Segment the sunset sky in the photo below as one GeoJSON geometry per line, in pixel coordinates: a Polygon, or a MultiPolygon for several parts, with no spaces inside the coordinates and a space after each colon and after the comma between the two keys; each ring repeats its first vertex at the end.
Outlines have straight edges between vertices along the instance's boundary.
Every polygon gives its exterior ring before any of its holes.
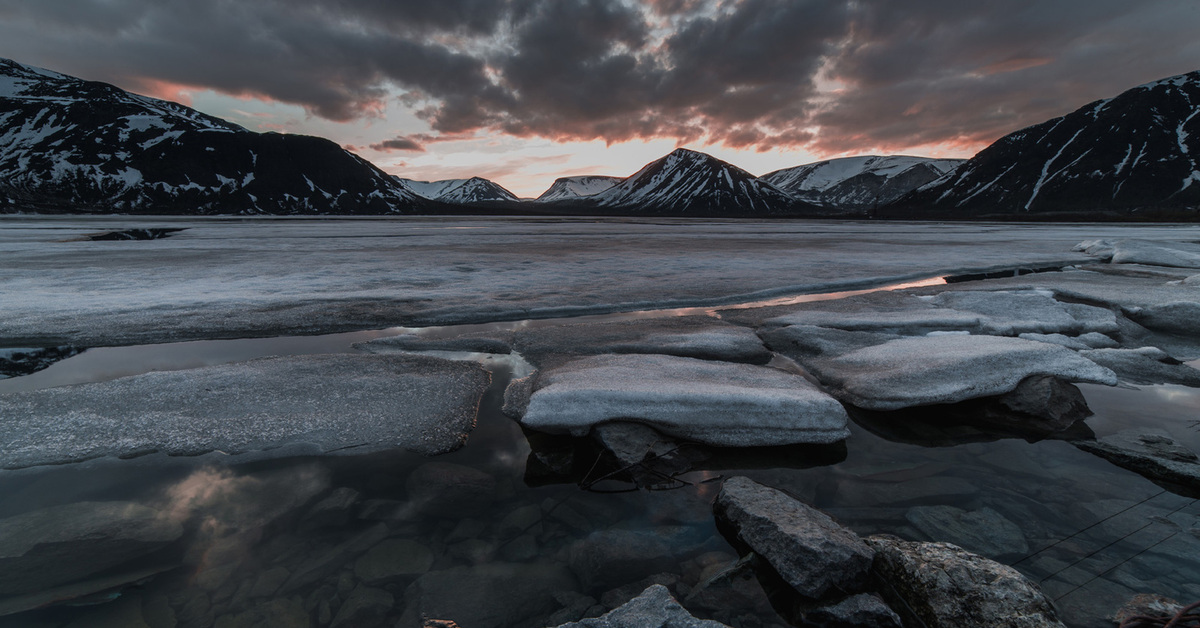
{"type": "Polygon", "coordinates": [[[331,138],[394,174],[419,180],[487,176],[522,196],[537,196],[558,176],[581,174],[625,175],[678,146],[703,150],[759,174],[824,158],[882,152],[965,158],[1002,135],[1154,79],[1200,69],[1200,3],[1189,0],[1002,0],[977,3],[943,0],[337,0],[0,0],[0,56],[182,103],[253,129],[313,134],[331,138]]]}

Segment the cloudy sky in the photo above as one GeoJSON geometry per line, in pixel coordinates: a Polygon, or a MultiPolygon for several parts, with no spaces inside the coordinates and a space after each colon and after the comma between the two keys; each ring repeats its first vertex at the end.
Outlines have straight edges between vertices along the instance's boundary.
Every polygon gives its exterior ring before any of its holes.
{"type": "Polygon", "coordinates": [[[823,158],[882,152],[967,157],[1002,135],[1154,79],[1200,69],[1200,2],[1191,0],[717,0],[111,0],[0,0],[0,56],[191,105],[250,128],[322,135],[345,145],[390,172],[421,180],[484,175],[525,196],[536,196],[558,176],[577,174],[626,175],[679,145],[706,151],[758,174],[823,158]]]}

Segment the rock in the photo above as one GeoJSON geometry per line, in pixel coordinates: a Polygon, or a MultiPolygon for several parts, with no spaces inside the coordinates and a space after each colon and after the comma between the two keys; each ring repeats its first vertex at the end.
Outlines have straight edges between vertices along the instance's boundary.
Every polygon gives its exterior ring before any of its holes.
{"type": "Polygon", "coordinates": [[[373,353],[383,353],[425,351],[445,351],[496,354],[507,354],[512,353],[511,338],[494,337],[485,335],[467,335],[449,338],[430,338],[414,334],[405,334],[353,344],[354,348],[373,353]]]}
{"type": "Polygon", "coordinates": [[[597,531],[571,545],[569,556],[569,566],[586,590],[601,589],[630,582],[650,573],[668,571],[675,567],[677,561],[670,544],[662,536],[651,531],[612,529],[597,531]]]}
{"type": "Polygon", "coordinates": [[[1115,385],[1118,380],[1113,372],[1063,347],[1015,338],[969,335],[941,335],[898,339],[860,349],[832,358],[806,362],[806,366],[841,399],[858,407],[876,410],[895,410],[907,407],[937,404],[949,404],[975,398],[1001,395],[1015,389],[1022,380],[1032,376],[1047,375],[1070,381],[1115,385]]]}
{"type": "Polygon", "coordinates": [[[1195,453],[1179,444],[1166,434],[1148,433],[1135,429],[1122,431],[1093,441],[1072,441],[1076,447],[1106,459],[1119,466],[1135,472],[1179,494],[1191,497],[1200,497],[1200,460],[1195,453]]]}
{"type": "Polygon", "coordinates": [[[363,585],[358,585],[349,595],[341,605],[330,626],[334,628],[348,627],[353,628],[373,628],[381,625],[388,614],[392,611],[395,601],[392,595],[384,590],[363,585]]]}
{"type": "Polygon", "coordinates": [[[1010,417],[1003,414],[992,413],[980,424],[1023,430],[1052,433],[1061,431],[1092,414],[1085,399],[1077,387],[1057,377],[1045,375],[1035,375],[1021,380],[1013,390],[996,398],[996,404],[1020,416],[1010,417]]]}
{"type": "Polygon", "coordinates": [[[218,450],[230,454],[253,452],[260,457],[331,451],[353,447],[359,450],[398,448],[431,455],[458,449],[474,425],[476,409],[490,377],[479,364],[416,356],[375,356],[330,354],[271,358],[185,370],[154,372],[104,382],[66,386],[0,395],[6,420],[0,424],[1,467],[13,468],[78,461],[105,456],[132,456],[158,451],[173,455],[196,455],[218,450]]]}
{"type": "Polygon", "coordinates": [[[525,534],[505,542],[500,548],[500,554],[503,559],[510,562],[525,562],[537,557],[539,553],[539,548],[536,540],[534,536],[529,534],[525,534]]]}
{"type": "Polygon", "coordinates": [[[187,599],[179,610],[176,617],[180,628],[206,628],[214,623],[215,619],[210,599],[207,595],[199,592],[187,599]]]}
{"type": "Polygon", "coordinates": [[[142,616],[150,628],[175,628],[177,624],[175,614],[166,595],[160,594],[143,598],[142,616]]]}
{"type": "Polygon", "coordinates": [[[968,552],[952,544],[909,542],[886,536],[872,536],[865,540],[876,551],[874,571],[885,584],[880,591],[891,607],[900,613],[908,624],[939,628],[1063,628],[1050,601],[1037,586],[1012,568],[968,552]]]}
{"type": "Polygon", "coordinates": [[[502,410],[503,414],[511,418],[520,419],[527,411],[536,375],[530,375],[525,377],[512,379],[505,389],[502,410]]]}
{"type": "Polygon", "coordinates": [[[838,402],[798,375],[764,367],[658,355],[608,355],[582,358],[541,373],[522,424],[533,429],[583,436],[596,424],[615,419],[637,420],[671,436],[717,446],[749,446],[836,442],[848,437],[846,412],[838,402]]]}
{"type": "Polygon", "coordinates": [[[659,573],[615,588],[605,592],[600,596],[600,604],[608,608],[613,609],[625,604],[639,595],[648,587],[656,585],[663,586],[668,588],[677,587],[680,580],[679,576],[672,573],[659,573]]]}
{"type": "Polygon", "coordinates": [[[1133,617],[1146,617],[1167,619],[1174,618],[1185,606],[1170,598],[1155,594],[1139,594],[1134,596],[1119,609],[1114,614],[1111,618],[1114,623],[1122,625],[1133,617]]]}
{"type": "Polygon", "coordinates": [[[994,559],[1022,557],[1028,553],[1029,547],[1024,534],[1018,526],[992,509],[985,507],[978,510],[968,511],[948,505],[918,506],[909,509],[905,515],[907,520],[922,533],[936,541],[950,542],[965,549],[994,559]]]}
{"type": "Polygon", "coordinates": [[[703,620],[695,618],[674,599],[667,588],[661,585],[654,585],[649,587],[638,596],[627,603],[599,617],[583,619],[579,621],[560,625],[558,628],[726,628],[724,624],[711,620],[703,620]]]}
{"type": "Polygon", "coordinates": [[[593,436],[598,443],[614,456],[620,466],[628,466],[643,462],[648,457],[662,456],[679,445],[677,441],[646,425],[627,421],[611,421],[596,426],[593,430],[593,436]]]}
{"type": "Polygon", "coordinates": [[[285,567],[277,566],[260,573],[249,593],[250,598],[268,597],[274,595],[290,576],[290,572],[285,567]]]}
{"type": "Polygon", "coordinates": [[[351,519],[351,511],[361,498],[360,492],[344,486],[336,489],[329,495],[312,506],[304,516],[301,526],[301,530],[312,530],[325,527],[332,527],[344,525],[351,519]]]}
{"type": "Polygon", "coordinates": [[[1144,347],[1136,349],[1101,349],[1082,351],[1081,355],[1115,372],[1124,381],[1138,385],[1175,384],[1193,387],[1200,387],[1200,371],[1173,358],[1160,349],[1153,347],[1144,347]]]}
{"type": "Polygon", "coordinates": [[[851,596],[836,604],[816,609],[804,615],[806,625],[812,625],[816,628],[902,628],[901,618],[876,594],[862,593],[851,596]]]}
{"type": "Polygon", "coordinates": [[[931,476],[900,483],[842,480],[837,483],[836,490],[839,502],[851,506],[870,506],[914,504],[927,501],[943,502],[949,500],[955,500],[977,494],[980,490],[968,481],[957,477],[931,476]]]}
{"type": "Polygon", "coordinates": [[[123,595],[116,600],[102,605],[93,606],[93,611],[66,624],[63,628],[152,628],[144,618],[142,601],[138,595],[123,595]]]}
{"type": "Polygon", "coordinates": [[[495,500],[496,480],[491,475],[467,466],[444,462],[427,462],[416,469],[407,478],[406,485],[411,502],[420,512],[435,516],[459,518],[482,513],[495,500]]]}
{"type": "Polygon", "coordinates": [[[510,538],[526,533],[530,533],[536,536],[542,533],[543,529],[542,522],[543,517],[541,506],[534,504],[517,507],[503,518],[498,525],[498,531],[501,537],[510,538]]]}
{"type": "Polygon", "coordinates": [[[24,513],[0,520],[0,599],[46,590],[115,568],[163,548],[181,538],[183,530],[180,524],[157,510],[132,502],[78,502],[24,513]]]}
{"type": "Polygon", "coordinates": [[[416,628],[422,625],[422,617],[450,620],[466,628],[506,628],[544,619],[560,606],[555,596],[561,592],[579,590],[569,570],[554,564],[520,564],[490,563],[471,567],[461,567],[429,572],[418,578],[405,592],[405,611],[395,628],[416,628]]]}
{"type": "Polygon", "coordinates": [[[354,573],[357,578],[369,585],[375,586],[424,573],[433,565],[434,554],[424,545],[408,539],[386,539],[370,549],[354,563],[354,573]]]}
{"type": "MultiPolygon", "coordinates": [[[[937,331],[978,331],[982,329],[984,317],[978,314],[915,304],[911,309],[848,312],[840,311],[807,310],[775,318],[768,321],[768,325],[791,326],[807,326],[857,332],[868,332],[906,336],[920,335],[937,331]]],[[[853,337],[841,336],[830,340],[841,340],[853,337]]]]}
{"type": "Polygon", "coordinates": [[[299,598],[278,598],[261,602],[250,609],[239,613],[224,615],[217,619],[212,628],[307,628],[313,625],[299,598]]]}
{"type": "Polygon", "coordinates": [[[680,317],[662,317],[628,321],[583,322],[537,327],[516,332],[516,350],[535,364],[543,365],[563,356],[610,354],[654,354],[733,362],[765,364],[772,358],[770,353],[751,329],[728,324],[708,316],[684,316],[680,317]]]}
{"type": "Polygon", "coordinates": [[[334,573],[388,536],[387,524],[377,523],[328,550],[314,554],[294,568],[290,577],[281,588],[282,593],[290,593],[315,583],[334,573]]]}
{"type": "Polygon", "coordinates": [[[563,607],[551,615],[544,621],[544,625],[553,626],[569,622],[573,622],[585,617],[588,610],[598,603],[594,598],[576,592],[565,592],[555,594],[555,600],[563,607]]]}
{"type": "Polygon", "coordinates": [[[861,592],[866,589],[874,552],[853,532],[839,525],[826,515],[779,491],[739,476],[725,481],[713,507],[719,524],[734,544],[744,546],[766,559],[782,578],[802,596],[810,600],[821,600],[836,596],[861,592]]]}

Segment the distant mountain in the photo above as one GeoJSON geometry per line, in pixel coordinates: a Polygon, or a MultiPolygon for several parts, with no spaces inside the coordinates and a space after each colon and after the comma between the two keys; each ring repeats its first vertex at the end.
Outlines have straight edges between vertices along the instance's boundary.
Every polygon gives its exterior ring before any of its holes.
{"type": "Polygon", "coordinates": [[[499,201],[519,201],[517,197],[505,188],[489,180],[478,177],[432,181],[420,181],[396,177],[399,182],[415,194],[427,199],[456,204],[466,204],[499,201]]]}
{"type": "Polygon", "coordinates": [[[178,104],[128,93],[108,84],[87,81],[0,58],[0,201],[0,211],[97,213],[278,214],[362,214],[411,213],[435,206],[397,184],[390,176],[326,139],[299,135],[260,134],[178,104]]]}
{"type": "Polygon", "coordinates": [[[696,215],[746,216],[793,213],[797,204],[790,196],[737,167],[706,154],[685,149],[677,149],[666,156],[648,164],[636,173],[602,192],[579,200],[612,213],[689,216],[696,215]]]}
{"type": "Polygon", "coordinates": [[[589,196],[605,191],[623,180],[619,177],[595,175],[560,177],[535,200],[542,202],[550,202],[564,200],[571,200],[589,196]]]}
{"type": "Polygon", "coordinates": [[[895,201],[909,192],[938,178],[953,170],[965,161],[961,159],[937,159],[907,156],[861,156],[822,161],[772,172],[758,178],[800,200],[835,210],[854,211],[868,209],[895,201]]]}
{"type": "Polygon", "coordinates": [[[1194,218],[1200,210],[1200,70],[1136,87],[1114,98],[1091,103],[1070,114],[1015,132],[999,140],[944,178],[929,184],[877,212],[879,217],[908,217],[937,216],[963,218],[996,215],[1039,217],[1133,217],[1194,218]]]}

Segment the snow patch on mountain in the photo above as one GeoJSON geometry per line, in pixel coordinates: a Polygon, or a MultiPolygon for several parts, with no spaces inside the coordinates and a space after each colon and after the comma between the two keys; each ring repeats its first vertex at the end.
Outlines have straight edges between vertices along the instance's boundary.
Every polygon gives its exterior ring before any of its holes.
{"type": "Polygon", "coordinates": [[[855,209],[869,208],[894,201],[911,191],[947,175],[965,161],[958,159],[938,159],[910,156],[876,156],[872,155],[835,159],[774,171],[759,178],[800,200],[830,208],[855,209]]]}
{"type": "Polygon", "coordinates": [[[396,177],[397,181],[407,189],[424,198],[448,203],[463,204],[492,201],[518,201],[517,197],[505,188],[489,180],[478,177],[432,181],[422,181],[396,177]]]}
{"type": "Polygon", "coordinates": [[[623,180],[621,177],[594,175],[559,177],[551,186],[535,200],[542,202],[547,202],[576,199],[591,196],[612,188],[623,180]]]}

